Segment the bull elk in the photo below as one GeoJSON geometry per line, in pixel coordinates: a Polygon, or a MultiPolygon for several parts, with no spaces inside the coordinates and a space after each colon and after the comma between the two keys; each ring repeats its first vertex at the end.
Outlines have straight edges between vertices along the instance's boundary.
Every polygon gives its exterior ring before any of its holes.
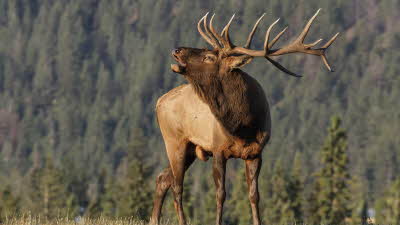
{"type": "Polygon", "coordinates": [[[281,48],[271,49],[286,30],[287,27],[271,40],[270,33],[277,20],[267,29],[264,44],[262,50],[250,50],[252,39],[257,27],[264,15],[258,19],[249,35],[244,47],[235,46],[231,41],[229,35],[229,29],[234,16],[230,20],[219,35],[213,26],[213,16],[207,21],[208,12],[198,23],[197,28],[202,38],[213,47],[213,50],[182,47],[173,50],[172,55],[178,64],[171,65],[172,71],[183,75],[190,82],[175,88],[158,99],[156,107],[157,118],[164,141],[169,162],[169,166],[161,172],[156,181],[156,190],[151,220],[152,224],[158,224],[164,199],[167,191],[171,186],[174,194],[174,205],[178,215],[180,225],[187,225],[182,205],[182,197],[184,173],[197,158],[206,162],[209,157],[213,157],[213,175],[216,188],[217,213],[216,224],[220,225],[222,221],[223,206],[225,199],[225,181],[226,161],[230,158],[240,158],[245,160],[247,181],[253,222],[254,225],[260,225],[258,179],[262,161],[261,152],[271,136],[271,121],[268,103],[264,92],[261,86],[256,80],[240,69],[255,57],[264,57],[281,71],[296,77],[300,76],[285,68],[270,57],[293,53],[302,53],[320,56],[328,70],[332,72],[325,55],[325,51],[334,41],[339,33],[335,35],[322,47],[314,48],[322,39],[309,44],[304,44],[304,40],[319,11],[310,19],[301,33],[293,42],[281,48]]]}

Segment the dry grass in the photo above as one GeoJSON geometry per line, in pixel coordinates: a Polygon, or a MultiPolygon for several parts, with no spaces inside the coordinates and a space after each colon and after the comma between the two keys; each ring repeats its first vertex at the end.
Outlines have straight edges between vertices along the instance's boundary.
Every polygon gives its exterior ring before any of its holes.
{"type": "MultiPolygon", "coordinates": [[[[112,219],[101,217],[96,219],[82,218],[61,218],[50,220],[44,218],[39,216],[24,215],[22,216],[17,216],[8,218],[0,224],[9,225],[147,225],[148,223],[131,218],[119,219],[112,219]]],[[[174,223],[166,222],[162,225],[172,225],[174,223]]]]}

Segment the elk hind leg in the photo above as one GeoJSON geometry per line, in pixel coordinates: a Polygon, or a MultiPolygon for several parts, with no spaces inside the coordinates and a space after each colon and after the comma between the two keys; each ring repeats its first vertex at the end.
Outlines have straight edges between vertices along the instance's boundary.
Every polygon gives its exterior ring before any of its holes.
{"type": "Polygon", "coordinates": [[[259,225],[261,224],[260,220],[259,211],[259,200],[258,181],[258,177],[260,172],[262,161],[261,156],[258,157],[258,158],[246,160],[246,179],[248,186],[249,198],[251,206],[253,222],[253,225],[259,225]]]}
{"type": "Polygon", "coordinates": [[[223,207],[226,195],[225,186],[225,180],[226,164],[226,160],[222,154],[215,154],[213,160],[213,175],[216,188],[217,213],[216,218],[216,225],[221,225],[222,221],[223,207]]]}

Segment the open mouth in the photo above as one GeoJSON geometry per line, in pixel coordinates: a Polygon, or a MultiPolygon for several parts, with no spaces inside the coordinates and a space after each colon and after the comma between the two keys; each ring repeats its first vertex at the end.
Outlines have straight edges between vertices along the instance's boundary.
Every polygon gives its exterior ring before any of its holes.
{"type": "Polygon", "coordinates": [[[171,70],[176,73],[183,73],[185,70],[186,64],[183,62],[182,61],[178,56],[173,53],[172,55],[177,63],[178,64],[171,64],[171,70]]]}
{"type": "Polygon", "coordinates": [[[177,63],[181,66],[184,67],[186,67],[186,63],[183,62],[177,55],[173,54],[172,55],[177,63]]]}

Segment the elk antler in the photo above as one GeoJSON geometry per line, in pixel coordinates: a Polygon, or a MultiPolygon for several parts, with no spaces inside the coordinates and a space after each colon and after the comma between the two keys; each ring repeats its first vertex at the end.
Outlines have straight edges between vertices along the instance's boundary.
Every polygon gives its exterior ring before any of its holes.
{"type": "Polygon", "coordinates": [[[335,34],[326,44],[319,48],[311,49],[318,44],[323,39],[321,39],[309,44],[304,44],[304,40],[309,31],[311,26],[321,9],[320,8],[308,22],[299,36],[291,43],[281,48],[275,49],[271,49],[287,29],[287,27],[280,32],[271,42],[270,39],[270,33],[273,27],[279,20],[279,19],[270,25],[266,32],[263,50],[254,50],[250,49],[251,42],[258,25],[265,14],[264,14],[258,19],[249,35],[246,43],[244,47],[233,46],[229,38],[229,28],[234,16],[230,20],[221,33],[221,35],[218,35],[212,25],[213,16],[210,21],[209,28],[211,31],[208,30],[207,25],[207,17],[208,13],[199,21],[198,26],[199,31],[203,38],[216,49],[224,51],[227,55],[235,54],[252,56],[253,57],[264,57],[279,69],[286,73],[298,77],[302,77],[290,71],[269,57],[273,56],[277,56],[292,53],[302,53],[320,56],[328,70],[332,72],[333,71],[328,62],[326,57],[325,52],[336,39],[339,33],[335,34]],[[204,27],[208,35],[207,35],[201,30],[200,25],[203,20],[204,22],[204,27]]]}
{"type": "Polygon", "coordinates": [[[200,34],[206,41],[208,43],[214,47],[216,49],[220,49],[220,47],[221,47],[216,39],[212,36],[208,30],[206,23],[206,19],[208,15],[208,11],[206,14],[206,15],[201,18],[198,23],[197,27],[200,34]],[[204,21],[204,27],[207,33],[207,34],[202,30],[201,25],[202,21],[204,21]]]}
{"type": "Polygon", "coordinates": [[[227,25],[223,30],[220,36],[219,34],[218,34],[212,25],[215,14],[211,17],[209,24],[209,26],[207,26],[207,18],[209,13],[207,12],[199,21],[197,26],[198,30],[201,35],[208,43],[214,47],[214,49],[223,50],[231,50],[233,46],[229,38],[229,34],[225,33],[225,35],[224,36],[224,31],[229,29],[230,24],[235,16],[233,15],[230,21],[227,25]],[[202,30],[201,25],[203,21],[203,25],[205,32],[202,30]]]}

